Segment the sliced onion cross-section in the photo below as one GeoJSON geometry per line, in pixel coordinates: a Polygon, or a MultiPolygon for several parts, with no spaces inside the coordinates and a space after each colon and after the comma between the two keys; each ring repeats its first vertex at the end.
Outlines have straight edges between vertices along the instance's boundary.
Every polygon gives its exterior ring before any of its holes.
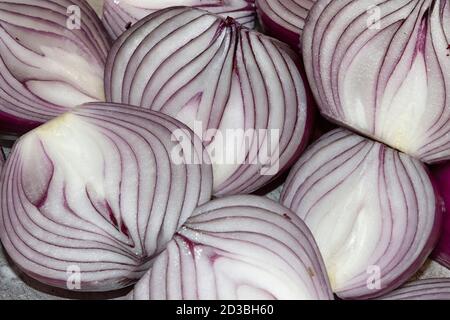
{"type": "Polygon", "coordinates": [[[27,274],[46,284],[70,289],[88,291],[107,291],[127,286],[138,280],[148,269],[153,258],[164,249],[175,233],[193,212],[196,207],[210,199],[212,190],[212,167],[190,158],[208,157],[201,144],[193,133],[183,137],[183,142],[173,139],[173,131],[178,130],[188,133],[189,129],[177,121],[165,115],[123,105],[97,104],[84,105],[60,116],[22,136],[15,145],[5,165],[1,180],[0,238],[11,259],[27,274]],[[173,150],[178,150],[181,145],[182,162],[173,161],[173,150]],[[72,277],[72,272],[79,274],[72,277]]]}
{"type": "Polygon", "coordinates": [[[441,225],[442,208],[437,199],[435,189],[427,171],[422,163],[407,155],[394,150],[384,145],[359,136],[343,129],[337,129],[325,135],[308,149],[291,171],[282,193],[281,202],[306,222],[317,242],[323,257],[334,292],[341,298],[359,299],[376,297],[393,290],[411,278],[423,264],[436,243],[441,225]]]}
{"type": "Polygon", "coordinates": [[[132,27],[116,41],[109,55],[105,75],[107,101],[134,105],[168,114],[186,124],[200,136],[210,154],[213,166],[215,194],[219,196],[253,192],[265,185],[290,166],[303,150],[309,136],[311,117],[306,89],[298,66],[299,58],[287,45],[254,31],[242,27],[231,18],[225,19],[198,9],[183,7],[176,7],[158,11],[148,16],[132,27]]]}
{"type": "Polygon", "coordinates": [[[103,78],[106,57],[110,47],[109,38],[99,18],[85,0],[1,0],[0,5],[0,134],[21,134],[66,111],[70,108],[90,101],[105,101],[103,78]]]}
{"type": "Polygon", "coordinates": [[[244,300],[291,299],[317,299],[324,300],[333,298],[323,263],[312,235],[304,223],[290,211],[281,205],[266,198],[251,196],[232,196],[210,202],[198,208],[194,214],[177,234],[166,250],[156,260],[151,270],[139,281],[130,297],[137,300],[158,299],[208,300],[213,299],[225,300],[236,299],[244,300]]]}
{"type": "Polygon", "coordinates": [[[318,0],[311,10],[303,34],[303,58],[309,81],[323,116],[350,128],[428,163],[439,162],[450,158],[450,0],[318,0]]]}

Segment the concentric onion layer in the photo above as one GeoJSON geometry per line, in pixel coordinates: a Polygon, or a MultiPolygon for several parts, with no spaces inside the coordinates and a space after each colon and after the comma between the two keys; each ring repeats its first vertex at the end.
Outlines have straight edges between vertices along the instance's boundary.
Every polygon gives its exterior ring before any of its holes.
{"type": "Polygon", "coordinates": [[[256,15],[255,0],[163,0],[105,0],[103,12],[103,22],[111,37],[115,39],[137,22],[146,16],[156,11],[170,7],[183,5],[198,8],[216,14],[223,16],[224,18],[231,17],[235,19],[244,26],[252,29],[255,25],[256,15]]]}
{"type": "Polygon", "coordinates": [[[107,100],[135,105],[165,113],[185,123],[201,137],[211,156],[214,172],[214,189],[216,195],[251,193],[270,181],[292,163],[303,148],[309,133],[310,116],[304,83],[296,64],[298,57],[285,45],[261,34],[241,27],[232,19],[224,19],[201,10],[183,7],[177,7],[159,11],[141,20],[116,41],[109,55],[105,75],[107,100]]]}
{"type": "Polygon", "coordinates": [[[443,217],[442,228],[439,240],[437,245],[433,253],[433,259],[446,267],[450,269],[450,162],[446,162],[433,166],[431,169],[432,174],[435,179],[436,186],[444,202],[445,210],[443,217]]]}
{"type": "Polygon", "coordinates": [[[445,0],[345,0],[339,1],[319,0],[311,11],[303,35],[303,51],[305,66],[312,88],[323,114],[334,121],[357,130],[365,135],[372,137],[425,162],[430,163],[450,159],[450,2],[445,0]]]}
{"type": "Polygon", "coordinates": [[[175,233],[193,212],[196,207],[210,199],[212,187],[212,171],[209,165],[174,163],[171,153],[175,150],[184,155],[183,161],[187,163],[207,154],[193,134],[183,137],[183,144],[173,138],[172,133],[177,129],[189,130],[184,125],[167,116],[122,105],[86,104],[67,113],[28,133],[16,143],[2,173],[0,234],[2,242],[12,259],[28,274],[44,283],[65,288],[68,283],[78,277],[71,272],[79,272],[80,287],[73,288],[86,291],[111,290],[126,286],[134,282],[148,270],[152,258],[164,249],[175,233]]]}
{"type": "Polygon", "coordinates": [[[302,33],[305,25],[305,21],[310,11],[316,0],[256,0],[256,3],[259,20],[265,31],[268,34],[295,47],[299,46],[302,33]]]}
{"type": "Polygon", "coordinates": [[[446,278],[441,279],[432,279],[420,280],[412,282],[407,284],[401,288],[387,295],[382,297],[381,299],[386,300],[450,300],[450,279],[446,278]]]}
{"type": "Polygon", "coordinates": [[[106,58],[109,47],[109,39],[101,22],[89,5],[83,0],[1,0],[0,5],[0,132],[22,133],[64,112],[69,108],[90,101],[104,101],[103,75],[106,58]]]}
{"type": "Polygon", "coordinates": [[[156,259],[152,268],[138,283],[130,296],[135,299],[191,299],[196,300],[263,299],[332,299],[332,294],[319,251],[310,232],[303,222],[286,208],[266,198],[251,196],[235,196],[212,201],[200,207],[177,234],[166,250],[156,259]]]}
{"type": "Polygon", "coordinates": [[[436,197],[432,183],[425,168],[419,161],[379,143],[361,137],[342,129],[337,129],[320,138],[302,157],[292,170],[283,190],[281,202],[295,212],[304,220],[313,233],[324,259],[333,289],[341,298],[368,298],[378,296],[394,289],[409,279],[422,265],[431,251],[439,233],[441,214],[441,207],[437,205],[436,197]]]}

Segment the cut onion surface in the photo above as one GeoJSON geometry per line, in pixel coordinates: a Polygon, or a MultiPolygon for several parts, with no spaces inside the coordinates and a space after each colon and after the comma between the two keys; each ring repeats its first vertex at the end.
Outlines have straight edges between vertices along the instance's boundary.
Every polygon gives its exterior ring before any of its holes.
{"type": "Polygon", "coordinates": [[[137,300],[168,299],[201,300],[212,299],[227,300],[231,299],[254,300],[281,299],[319,299],[324,300],[333,298],[323,263],[312,235],[304,223],[289,210],[277,203],[265,198],[253,196],[232,196],[213,201],[201,206],[175,236],[166,249],[156,260],[151,270],[139,281],[130,297],[137,300]]]}
{"type": "Polygon", "coordinates": [[[91,101],[104,101],[105,97],[103,85],[104,67],[109,46],[109,38],[100,20],[85,0],[1,0],[0,5],[0,133],[8,133],[21,134],[66,111],[70,108],[91,101]]]}
{"type": "Polygon", "coordinates": [[[127,286],[135,282],[148,270],[155,255],[164,250],[169,241],[198,205],[210,200],[212,189],[212,168],[194,160],[208,155],[194,134],[173,139],[174,130],[189,130],[183,124],[165,115],[123,105],[103,104],[86,104],[50,121],[21,137],[15,145],[5,165],[1,179],[1,201],[0,236],[4,246],[14,262],[31,277],[49,285],[83,291],[107,291],[127,286]],[[173,150],[178,150],[182,157],[174,162],[173,150]]]}
{"type": "Polygon", "coordinates": [[[224,19],[202,10],[184,7],[176,7],[159,11],[146,17],[123,34],[115,43],[109,55],[105,75],[107,101],[124,103],[162,112],[183,122],[199,135],[206,146],[211,158],[214,174],[214,193],[218,196],[254,192],[275,178],[292,165],[304,148],[309,136],[311,123],[310,103],[300,71],[297,67],[298,57],[288,46],[276,40],[242,27],[231,18],[224,19]]]}
{"type": "Polygon", "coordinates": [[[0,5],[0,133],[21,134],[58,115],[77,105],[92,101],[105,101],[103,77],[107,53],[110,47],[109,38],[100,20],[85,0],[1,0],[0,5]]]}
{"type": "Polygon", "coordinates": [[[303,33],[303,58],[310,84],[323,115],[341,125],[352,128],[363,134],[428,163],[439,162],[450,158],[450,0],[318,0],[311,11],[303,33]]]}
{"type": "Polygon", "coordinates": [[[376,297],[393,290],[411,278],[421,267],[432,250],[438,238],[441,224],[442,208],[437,199],[433,184],[424,165],[410,156],[391,149],[383,144],[366,139],[343,129],[337,129],[325,135],[309,148],[292,170],[282,192],[281,203],[296,212],[298,216],[304,220],[313,233],[322,254],[334,292],[341,298],[359,299],[376,297]]]}

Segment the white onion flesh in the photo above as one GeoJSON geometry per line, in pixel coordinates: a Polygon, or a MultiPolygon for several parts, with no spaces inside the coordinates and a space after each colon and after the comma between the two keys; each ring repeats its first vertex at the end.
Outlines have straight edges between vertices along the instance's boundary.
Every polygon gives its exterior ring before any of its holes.
{"type": "Polygon", "coordinates": [[[186,6],[198,8],[209,12],[223,16],[224,18],[231,17],[235,19],[242,25],[251,29],[255,27],[255,16],[256,18],[255,0],[119,0],[105,0],[103,12],[103,22],[111,37],[115,39],[137,22],[146,16],[158,10],[176,6],[186,6]]]}
{"type": "Polygon", "coordinates": [[[337,129],[324,136],[311,146],[292,170],[283,190],[281,202],[304,220],[313,233],[324,259],[334,292],[341,298],[366,298],[375,297],[394,289],[409,279],[422,265],[433,248],[439,234],[441,218],[441,208],[437,203],[433,185],[424,166],[417,160],[383,145],[361,137],[342,129],[337,129]]]}
{"type": "Polygon", "coordinates": [[[237,299],[241,300],[292,299],[333,299],[320,254],[310,232],[303,222],[287,209],[277,203],[265,198],[253,196],[234,196],[212,201],[198,208],[193,215],[170,243],[165,251],[156,260],[151,270],[139,281],[130,297],[139,300],[167,299],[200,300],[224,300],[237,299]]]}
{"type": "Polygon", "coordinates": [[[80,271],[80,291],[105,291],[121,288],[138,280],[148,269],[154,256],[165,249],[166,245],[196,207],[210,199],[212,188],[212,171],[209,165],[174,163],[171,157],[171,151],[181,145],[185,163],[192,157],[208,156],[194,134],[184,137],[181,144],[171,136],[175,130],[188,128],[177,121],[164,115],[122,105],[102,104],[86,104],[49,122],[26,134],[16,143],[2,173],[1,186],[1,198],[0,235],[3,245],[14,262],[29,275],[47,284],[65,288],[69,270],[73,267],[80,271]]]}
{"type": "Polygon", "coordinates": [[[188,125],[192,130],[201,135],[213,162],[215,194],[219,196],[242,193],[251,193],[271,181],[292,163],[303,149],[309,135],[311,115],[303,79],[297,67],[298,57],[284,44],[261,34],[241,27],[233,19],[224,19],[201,10],[183,7],[178,7],[159,11],[141,20],[116,41],[109,55],[105,75],[107,101],[134,105],[168,114],[188,125]],[[207,138],[211,130],[218,130],[224,138],[230,131],[236,139],[207,138]],[[230,162],[227,157],[231,154],[237,155],[230,162]]]}
{"type": "Polygon", "coordinates": [[[1,0],[0,8],[0,132],[22,133],[68,110],[68,109],[86,102],[105,100],[103,80],[104,68],[110,40],[98,17],[85,0],[1,0]]]}
{"type": "Polygon", "coordinates": [[[306,69],[310,83],[323,115],[336,122],[352,128],[364,134],[429,163],[450,159],[450,2],[445,0],[345,0],[341,1],[319,0],[310,13],[303,35],[303,54],[306,69]]]}

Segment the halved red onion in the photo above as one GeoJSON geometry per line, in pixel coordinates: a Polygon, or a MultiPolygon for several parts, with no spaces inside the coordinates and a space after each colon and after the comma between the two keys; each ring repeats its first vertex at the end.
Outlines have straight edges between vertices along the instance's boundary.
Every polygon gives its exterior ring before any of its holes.
{"type": "Polygon", "coordinates": [[[103,22],[111,37],[115,39],[137,22],[146,16],[156,11],[170,7],[177,6],[188,6],[198,8],[225,17],[231,17],[244,26],[250,28],[254,28],[256,18],[255,0],[119,0],[105,0],[103,11],[103,22]]]}
{"type": "Polygon", "coordinates": [[[405,285],[399,289],[380,298],[383,300],[450,300],[450,279],[446,278],[440,279],[430,279],[420,280],[414,281],[405,285]]]}
{"type": "Polygon", "coordinates": [[[100,20],[85,0],[1,0],[0,5],[0,133],[12,133],[19,134],[25,132],[79,104],[91,101],[104,101],[104,89],[103,82],[104,66],[109,48],[109,38],[100,20]]]}
{"type": "Polygon", "coordinates": [[[254,300],[279,299],[329,299],[333,298],[321,256],[311,233],[302,221],[286,208],[267,198],[252,196],[232,196],[210,202],[198,208],[169,244],[166,250],[156,260],[151,270],[139,281],[130,297],[138,300],[155,299],[211,300],[248,299],[254,300]]]}
{"type": "Polygon", "coordinates": [[[317,0],[256,0],[257,11],[259,20],[266,34],[268,34],[297,48],[301,43],[300,39],[302,34],[306,19],[312,7],[317,0]]]}
{"type": "Polygon", "coordinates": [[[441,234],[437,245],[434,251],[433,256],[433,260],[435,260],[444,266],[450,269],[450,162],[446,162],[433,166],[431,169],[432,174],[435,179],[436,186],[444,202],[445,206],[445,212],[443,216],[443,220],[441,234]]]}
{"type": "Polygon", "coordinates": [[[86,291],[106,291],[126,286],[136,281],[147,271],[154,256],[164,249],[175,233],[193,212],[196,207],[210,199],[212,187],[212,171],[210,165],[189,163],[200,163],[199,158],[207,156],[199,140],[192,134],[174,140],[173,131],[189,132],[187,128],[179,122],[165,115],[123,105],[103,104],[86,104],[50,121],[21,137],[15,145],[2,173],[0,236],[3,244],[14,262],[31,277],[50,285],[66,288],[67,283],[78,276],[71,273],[79,273],[79,286],[74,289],[86,291]],[[173,161],[173,150],[178,150],[180,163],[173,161]]]}
{"type": "Polygon", "coordinates": [[[185,123],[201,137],[213,161],[215,195],[219,196],[242,193],[251,193],[269,182],[290,166],[304,148],[310,131],[311,114],[302,77],[297,67],[298,56],[284,44],[254,31],[242,27],[231,18],[224,19],[199,9],[183,7],[162,10],[148,16],[135,25],[116,41],[109,55],[105,75],[107,101],[125,103],[163,112],[185,123]]]}
{"type": "Polygon", "coordinates": [[[349,127],[428,163],[450,159],[450,2],[445,0],[345,0],[339,1],[319,0],[312,9],[305,27],[303,37],[303,54],[306,69],[310,83],[323,115],[342,125],[349,127]]]}
{"type": "Polygon", "coordinates": [[[366,139],[343,129],[337,129],[325,135],[309,148],[292,170],[285,185],[280,202],[291,209],[304,220],[313,233],[322,254],[334,292],[341,298],[369,298],[379,296],[396,288],[408,280],[422,265],[432,250],[439,234],[441,218],[441,207],[437,205],[436,197],[433,185],[424,166],[417,160],[377,142],[366,139]]]}

